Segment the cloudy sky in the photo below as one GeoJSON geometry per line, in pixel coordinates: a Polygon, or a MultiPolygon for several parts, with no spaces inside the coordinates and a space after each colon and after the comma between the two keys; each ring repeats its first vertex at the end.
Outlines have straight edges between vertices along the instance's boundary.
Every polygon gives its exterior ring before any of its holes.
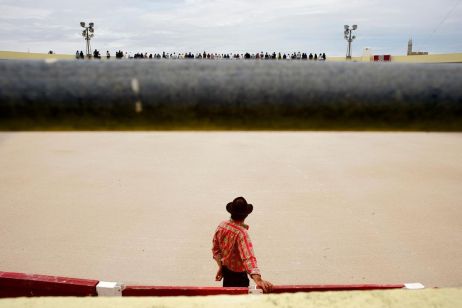
{"type": "Polygon", "coordinates": [[[109,49],[112,53],[119,49],[132,52],[191,51],[242,52],[273,51],[290,52],[294,51],[325,52],[330,55],[344,55],[346,51],[346,42],[343,37],[343,25],[348,24],[358,24],[357,38],[353,45],[353,54],[360,54],[365,47],[371,48],[375,54],[405,54],[409,37],[414,38],[414,50],[428,51],[432,53],[462,52],[462,0],[351,0],[347,1],[331,0],[115,0],[108,1],[96,0],[67,1],[63,0],[0,0],[0,26],[3,31],[0,40],[0,50],[40,52],[72,53],[85,48],[84,41],[81,35],[80,21],[95,22],[96,32],[91,46],[104,52],[109,49]]]}

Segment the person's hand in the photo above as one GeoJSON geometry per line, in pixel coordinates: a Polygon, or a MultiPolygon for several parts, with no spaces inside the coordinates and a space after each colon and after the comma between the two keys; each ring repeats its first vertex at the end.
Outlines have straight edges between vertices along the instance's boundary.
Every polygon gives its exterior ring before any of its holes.
{"type": "Polygon", "coordinates": [[[219,267],[219,268],[216,274],[215,280],[217,281],[221,281],[223,277],[222,268],[223,267],[219,267]]]}
{"type": "Polygon", "coordinates": [[[260,275],[252,275],[251,277],[255,282],[257,286],[258,287],[262,289],[264,293],[269,293],[272,291],[273,287],[272,283],[271,283],[268,281],[263,280],[260,275]]]}

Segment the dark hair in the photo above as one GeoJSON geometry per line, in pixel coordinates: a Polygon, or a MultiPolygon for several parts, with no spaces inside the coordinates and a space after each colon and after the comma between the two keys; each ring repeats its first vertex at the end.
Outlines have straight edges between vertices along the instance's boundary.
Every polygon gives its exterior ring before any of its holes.
{"type": "Polygon", "coordinates": [[[231,219],[237,221],[241,221],[245,219],[248,215],[249,214],[231,214],[231,219]]]}

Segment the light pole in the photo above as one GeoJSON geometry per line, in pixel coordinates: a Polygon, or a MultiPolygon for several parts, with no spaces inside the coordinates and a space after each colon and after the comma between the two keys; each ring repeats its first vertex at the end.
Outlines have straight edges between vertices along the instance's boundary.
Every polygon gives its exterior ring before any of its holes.
{"type": "Polygon", "coordinates": [[[350,60],[351,58],[351,44],[356,37],[357,36],[352,35],[352,31],[357,30],[357,25],[353,25],[351,28],[349,25],[345,25],[344,28],[345,29],[344,34],[344,38],[347,40],[348,44],[347,53],[346,58],[350,60]]]}
{"type": "Polygon", "coordinates": [[[81,27],[85,29],[82,32],[82,36],[85,38],[86,42],[86,53],[88,58],[92,57],[91,56],[91,52],[90,41],[94,36],[94,23],[92,22],[90,22],[88,28],[85,23],[86,22],[80,22],[81,27]]]}

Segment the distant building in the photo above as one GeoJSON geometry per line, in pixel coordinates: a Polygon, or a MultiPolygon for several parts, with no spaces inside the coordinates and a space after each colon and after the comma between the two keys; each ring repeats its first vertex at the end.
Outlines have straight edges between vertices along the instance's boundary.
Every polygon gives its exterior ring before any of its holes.
{"type": "Polygon", "coordinates": [[[428,52],[414,52],[413,49],[413,43],[412,39],[409,39],[408,44],[408,49],[407,53],[408,57],[410,55],[428,55],[428,52]]]}
{"type": "Polygon", "coordinates": [[[368,47],[367,47],[363,49],[363,52],[362,57],[366,59],[370,59],[373,54],[372,53],[372,49],[368,47]]]}

